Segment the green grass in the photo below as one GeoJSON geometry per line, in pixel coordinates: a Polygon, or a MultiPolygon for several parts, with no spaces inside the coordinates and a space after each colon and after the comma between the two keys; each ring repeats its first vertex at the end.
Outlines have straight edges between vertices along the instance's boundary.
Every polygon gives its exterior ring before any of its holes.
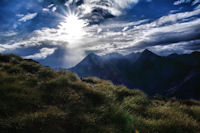
{"type": "Polygon", "coordinates": [[[76,75],[68,71],[56,71],[43,66],[36,62],[31,60],[26,60],[14,55],[0,55],[0,133],[55,133],[121,133],[134,133],[138,131],[142,133],[196,133],[200,132],[200,102],[192,100],[183,101],[172,98],[161,98],[151,99],[142,92],[138,90],[129,90],[123,86],[114,86],[111,82],[99,79],[94,77],[81,79],[76,75]]]}

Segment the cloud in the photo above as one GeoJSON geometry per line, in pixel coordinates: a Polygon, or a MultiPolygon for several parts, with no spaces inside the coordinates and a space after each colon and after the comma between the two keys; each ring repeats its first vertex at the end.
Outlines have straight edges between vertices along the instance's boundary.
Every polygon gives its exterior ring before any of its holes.
{"type": "MultiPolygon", "coordinates": [[[[165,50],[167,55],[173,52],[184,53],[191,52],[196,49],[200,38],[200,18],[197,17],[200,13],[200,9],[196,9],[196,10],[179,13],[170,14],[159,18],[155,20],[151,20],[147,19],[131,22],[119,20],[114,18],[109,20],[105,20],[103,23],[90,25],[84,25],[82,28],[83,32],[77,36],[75,36],[79,34],[73,34],[73,36],[66,30],[69,29],[73,30],[70,25],[66,25],[65,21],[61,22],[58,27],[54,28],[44,28],[22,35],[18,35],[8,36],[2,39],[0,36],[0,51],[4,52],[7,51],[17,51],[23,48],[27,48],[37,47],[41,48],[39,53],[32,54],[26,54],[25,57],[27,58],[42,59],[48,58],[49,55],[54,54],[59,51],[55,49],[62,49],[63,53],[62,57],[63,61],[63,65],[69,67],[73,66],[86,56],[86,51],[93,51],[100,55],[105,54],[113,52],[117,52],[125,54],[135,51],[136,52],[148,48],[162,55],[165,50]],[[193,40],[196,40],[194,44],[193,40]]],[[[90,13],[93,8],[93,4],[97,7],[102,7],[109,10],[112,9],[120,12],[121,13],[123,12],[123,8],[127,8],[131,4],[122,4],[118,1],[113,1],[115,2],[107,5],[98,4],[98,0],[94,0],[93,2],[81,5],[92,7],[86,12],[90,13]]],[[[128,1],[128,0],[124,3],[135,3],[138,1],[128,1]]],[[[85,17],[80,17],[81,21],[85,21],[85,17]]],[[[53,4],[50,9],[54,7],[53,4]]],[[[83,14],[87,14],[85,11],[83,14]]]]}
{"type": "Polygon", "coordinates": [[[162,25],[170,22],[175,23],[180,20],[189,19],[187,18],[194,17],[200,14],[200,10],[198,9],[193,11],[187,12],[172,14],[170,14],[166,16],[164,16],[159,19],[158,19],[157,23],[158,25],[162,25]]]}
{"type": "MultiPolygon", "coordinates": [[[[0,51],[5,53],[10,52],[14,52],[23,49],[27,49],[35,47],[44,47],[48,46],[49,47],[59,48],[63,48],[65,52],[66,53],[61,56],[64,56],[63,62],[67,62],[66,63],[62,65],[69,67],[76,64],[76,63],[82,59],[85,54],[83,50],[82,51],[83,43],[84,43],[82,39],[85,34],[88,34],[84,32],[82,32],[78,34],[71,34],[69,31],[68,26],[64,23],[66,22],[62,22],[59,27],[55,28],[43,28],[39,30],[36,30],[30,33],[13,36],[14,37],[5,39],[1,36],[0,37],[0,51]],[[2,41],[3,43],[1,44],[1,40],[5,40],[7,41],[2,41]]],[[[33,55],[27,56],[24,57],[29,58],[39,59],[39,58],[43,59],[49,55],[54,53],[52,52],[47,50],[48,54],[44,54],[47,52],[43,51],[40,51],[42,52],[33,55]]],[[[72,32],[74,29],[71,28],[72,32]]]]}
{"type": "Polygon", "coordinates": [[[196,5],[196,4],[200,3],[200,0],[194,0],[192,3],[192,5],[196,5]]]}
{"type": "Polygon", "coordinates": [[[194,8],[197,9],[195,10],[200,9],[200,4],[194,8]]]}
{"type": "Polygon", "coordinates": [[[55,4],[51,4],[47,6],[49,7],[47,8],[52,8],[54,5],[55,4]]]}
{"type": "Polygon", "coordinates": [[[0,37],[9,37],[17,35],[18,33],[13,31],[9,31],[7,32],[0,32],[0,37]]]}
{"type": "Polygon", "coordinates": [[[185,3],[190,3],[191,0],[178,0],[174,2],[174,5],[179,5],[185,3]]]}
{"type": "MultiPolygon", "coordinates": [[[[79,10],[80,14],[83,18],[87,18],[93,23],[97,23],[106,18],[114,17],[119,16],[123,14],[124,14],[125,9],[129,8],[133,6],[139,2],[141,0],[84,0],[82,4],[78,6],[77,10],[79,10]]],[[[69,0],[65,5],[70,6],[68,5],[73,4],[72,0],[69,0]]]]}
{"type": "Polygon", "coordinates": [[[200,0],[178,0],[174,2],[174,5],[178,5],[186,3],[192,3],[192,5],[196,5],[196,4],[200,3],[200,0]]]}
{"type": "Polygon", "coordinates": [[[23,17],[18,20],[24,22],[25,22],[34,18],[37,16],[37,13],[28,13],[28,14],[23,16],[23,17]]]}
{"type": "MultiPolygon", "coordinates": [[[[159,53],[165,50],[167,54],[171,52],[188,52],[193,50],[188,50],[188,46],[191,41],[200,39],[200,25],[199,27],[200,19],[194,17],[200,10],[193,10],[195,11],[180,13],[172,14],[165,16],[153,21],[145,19],[133,22],[119,21],[115,21],[115,19],[106,21],[104,23],[97,25],[90,25],[83,27],[84,33],[76,39],[74,41],[74,37],[71,37],[65,28],[65,24],[59,28],[44,28],[40,30],[36,30],[28,35],[23,35],[19,37],[8,40],[3,44],[0,45],[0,50],[3,51],[16,50],[22,48],[28,48],[37,46],[44,47],[48,45],[50,47],[55,47],[49,51],[45,49],[48,52],[42,51],[33,55],[26,56],[26,58],[35,58],[33,59],[45,58],[49,55],[54,53],[55,48],[62,47],[64,48],[65,53],[63,61],[65,66],[70,67],[74,65],[84,58],[86,51],[94,51],[99,54],[105,54],[113,52],[118,52],[124,54],[129,53],[135,51],[140,51],[146,48],[150,48],[159,53]],[[184,18],[189,20],[187,21],[182,21],[184,18]],[[189,42],[184,44],[178,42],[189,42]],[[163,45],[163,49],[159,48],[163,45]],[[189,19],[191,16],[194,19],[189,19]],[[173,51],[173,47],[176,49],[173,51]]],[[[193,45],[197,45],[197,43],[193,43],[193,45]]]]}
{"type": "Polygon", "coordinates": [[[117,23],[117,22],[102,24],[102,25],[91,28],[89,32],[94,32],[97,34],[93,34],[92,38],[87,39],[91,41],[85,43],[89,44],[86,49],[90,51],[95,51],[100,54],[104,54],[112,52],[118,52],[125,53],[133,51],[137,51],[142,50],[148,47],[159,45],[165,46],[183,41],[188,41],[200,38],[200,27],[199,25],[200,21],[199,17],[194,19],[194,16],[198,14],[199,10],[189,12],[179,13],[162,17],[148,24],[148,20],[139,22],[134,22],[130,23],[122,22],[117,23]],[[101,28],[101,32],[95,32],[96,28],[101,28]],[[188,19],[188,21],[181,21],[185,19],[188,19]],[[193,17],[193,20],[188,18],[193,17]]]}
{"type": "Polygon", "coordinates": [[[52,10],[52,12],[55,12],[57,9],[57,7],[53,7],[52,10]]]}
{"type": "Polygon", "coordinates": [[[25,15],[23,14],[16,14],[17,17],[23,17],[25,15]]]}
{"type": "MultiPolygon", "coordinates": [[[[199,45],[200,44],[200,40],[191,40],[193,41],[189,41],[174,43],[168,45],[162,46],[164,45],[158,45],[151,47],[147,48],[150,50],[158,54],[163,55],[168,55],[174,53],[182,54],[183,53],[185,54],[190,53],[194,51],[193,47],[195,47],[199,45]]],[[[199,48],[195,48],[195,51],[200,51],[200,46],[199,48]]]]}
{"type": "Polygon", "coordinates": [[[44,59],[48,56],[54,53],[55,52],[57,48],[44,48],[40,49],[40,52],[38,53],[32,54],[34,55],[24,56],[24,58],[31,59],[44,59]]]}
{"type": "Polygon", "coordinates": [[[42,8],[42,11],[45,12],[56,12],[58,8],[57,7],[55,4],[51,4],[46,7],[42,8]]]}
{"type": "Polygon", "coordinates": [[[50,10],[47,8],[46,8],[41,9],[45,12],[49,12],[50,10]]]}
{"type": "Polygon", "coordinates": [[[138,0],[109,0],[105,1],[97,0],[85,0],[84,3],[84,5],[88,5],[85,7],[89,7],[88,6],[92,8],[101,8],[109,11],[112,15],[117,16],[121,15],[123,9],[130,7],[132,4],[136,4],[140,1],[138,0]]]}

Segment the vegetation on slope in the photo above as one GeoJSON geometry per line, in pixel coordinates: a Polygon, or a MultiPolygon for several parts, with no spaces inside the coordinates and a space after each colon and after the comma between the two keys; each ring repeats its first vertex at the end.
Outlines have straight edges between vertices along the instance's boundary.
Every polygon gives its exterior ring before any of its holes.
{"type": "Polygon", "coordinates": [[[138,90],[129,90],[123,86],[114,86],[111,82],[102,80],[95,78],[88,78],[80,79],[74,74],[68,71],[57,71],[53,70],[48,67],[41,66],[40,64],[32,60],[26,60],[14,55],[0,55],[0,132],[4,133],[60,133],[129,133],[141,132],[142,133],[195,133],[200,132],[200,102],[188,100],[189,101],[181,101],[174,99],[158,98],[150,99],[145,94],[138,90]]]}

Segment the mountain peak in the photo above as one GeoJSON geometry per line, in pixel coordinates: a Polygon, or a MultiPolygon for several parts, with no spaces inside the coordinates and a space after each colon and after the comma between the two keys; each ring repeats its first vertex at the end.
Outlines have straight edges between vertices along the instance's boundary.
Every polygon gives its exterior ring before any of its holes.
{"type": "Polygon", "coordinates": [[[143,54],[147,54],[147,55],[151,54],[156,55],[154,53],[147,49],[146,49],[141,53],[143,54]]]}
{"type": "Polygon", "coordinates": [[[93,53],[89,53],[86,58],[95,58],[99,56],[97,55],[96,54],[92,52],[93,53]]]}
{"type": "Polygon", "coordinates": [[[142,60],[151,59],[149,60],[154,60],[158,58],[159,56],[147,49],[145,49],[141,54],[139,59],[142,60]]]}
{"type": "Polygon", "coordinates": [[[76,69],[76,66],[80,66],[79,65],[83,67],[89,65],[96,63],[97,63],[98,59],[99,61],[99,56],[92,52],[93,53],[89,53],[80,63],[75,66],[76,69]]]}
{"type": "Polygon", "coordinates": [[[146,49],[141,53],[141,57],[150,57],[155,56],[153,57],[157,56],[155,57],[159,56],[149,50],[147,49],[146,49]]]}

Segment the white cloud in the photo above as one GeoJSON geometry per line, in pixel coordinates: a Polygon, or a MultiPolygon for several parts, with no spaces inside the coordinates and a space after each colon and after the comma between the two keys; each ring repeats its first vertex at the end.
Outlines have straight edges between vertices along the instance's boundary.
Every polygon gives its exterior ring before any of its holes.
{"type": "Polygon", "coordinates": [[[180,20],[183,20],[188,18],[193,17],[200,14],[200,9],[195,10],[193,11],[180,13],[172,14],[165,16],[161,17],[157,22],[158,26],[159,25],[165,24],[171,22],[173,23],[174,22],[175,23],[180,20]]]}
{"type": "Polygon", "coordinates": [[[0,47],[0,52],[5,51],[5,49],[1,48],[0,47]]]}
{"type": "Polygon", "coordinates": [[[171,42],[169,41],[175,40],[179,41],[180,40],[189,39],[196,35],[200,34],[200,32],[197,32],[199,27],[200,19],[192,19],[188,21],[178,21],[183,19],[187,19],[194,16],[198,14],[200,10],[196,10],[196,11],[187,12],[183,13],[179,13],[174,15],[170,15],[162,17],[161,18],[150,23],[146,23],[149,21],[147,20],[139,22],[135,22],[128,23],[124,22],[114,23],[110,22],[97,26],[90,27],[88,32],[93,33],[92,37],[84,41],[87,45],[85,48],[87,50],[96,51],[100,54],[104,54],[108,53],[112,51],[119,52],[126,52],[130,50],[130,51],[134,49],[135,50],[147,47],[153,45],[157,45],[161,44],[164,45],[168,45],[166,44],[171,42]],[[100,33],[98,34],[94,34],[96,28],[100,28],[102,29],[100,33]],[[168,24],[167,25],[168,22],[173,22],[168,24]],[[134,25],[137,24],[138,23],[138,25],[134,25]],[[129,27],[128,29],[126,28],[129,27]],[[165,44],[162,43],[167,43],[165,44]]]}
{"type": "Polygon", "coordinates": [[[37,16],[37,13],[30,13],[26,15],[24,15],[21,19],[20,17],[19,21],[25,22],[34,18],[37,16]]]}
{"type": "Polygon", "coordinates": [[[97,25],[83,26],[84,34],[81,34],[78,38],[70,36],[66,28],[67,26],[64,21],[60,24],[61,28],[44,28],[40,30],[37,30],[27,35],[23,35],[14,39],[7,40],[4,44],[0,44],[0,51],[9,51],[22,48],[26,48],[38,46],[45,47],[54,47],[53,49],[45,48],[40,50],[40,52],[33,55],[26,56],[26,58],[42,59],[54,53],[56,49],[62,47],[66,52],[64,56],[67,58],[62,62],[66,62],[68,67],[72,66],[79,62],[85,55],[85,51],[95,51],[99,54],[104,54],[112,52],[129,53],[127,52],[138,51],[145,48],[150,47],[159,49],[162,45],[164,49],[170,51],[173,47],[177,49],[179,48],[184,51],[187,44],[181,44],[177,42],[182,41],[190,41],[191,38],[200,34],[200,26],[199,28],[200,19],[193,16],[200,14],[200,10],[195,10],[193,11],[168,15],[160,18],[154,21],[147,20],[143,20],[132,22],[127,22],[111,20],[108,20],[101,24],[97,25]],[[183,19],[187,19],[187,21],[182,21],[183,19]],[[172,40],[178,40],[176,42],[172,40]]]}
{"type": "Polygon", "coordinates": [[[17,35],[19,33],[12,31],[8,31],[10,32],[0,32],[0,36],[3,37],[9,37],[17,35]]]}
{"type": "Polygon", "coordinates": [[[196,4],[200,3],[200,0],[194,0],[192,4],[192,5],[196,5],[196,4]]]}
{"type": "Polygon", "coordinates": [[[52,9],[52,12],[54,12],[58,9],[57,8],[55,5],[52,9]]]}
{"type": "MultiPolygon", "coordinates": [[[[104,54],[115,51],[120,52],[127,52],[133,48],[137,49],[139,47],[143,48],[153,45],[158,45],[160,40],[161,44],[162,42],[173,37],[176,38],[184,38],[193,34],[195,29],[200,23],[200,19],[192,20],[188,22],[178,22],[168,25],[162,25],[163,23],[168,21],[167,16],[166,16],[162,24],[160,19],[147,24],[148,20],[143,20],[135,22],[111,22],[99,25],[96,25],[85,27],[85,31],[87,32],[80,40],[76,40],[76,42],[72,43],[73,42],[63,30],[53,29],[49,28],[45,28],[41,30],[34,31],[26,40],[22,40],[17,43],[14,43],[12,46],[8,45],[4,45],[3,49],[9,48],[13,48],[28,47],[49,44],[47,45],[54,46],[65,46],[67,49],[69,58],[72,58],[72,56],[77,56],[78,58],[73,57],[74,61],[68,59],[69,63],[71,61],[73,65],[78,62],[82,59],[84,55],[84,51],[90,50],[94,51],[98,51],[99,54],[104,54]],[[71,53],[68,51],[74,51],[71,53]],[[81,55],[77,55],[78,52],[81,55]]],[[[189,12],[186,16],[191,16],[189,12]]],[[[181,17],[174,17],[179,19],[181,17]]],[[[171,18],[169,15],[169,21],[171,18]]]]}
{"type": "Polygon", "coordinates": [[[23,14],[16,14],[17,17],[23,17],[25,15],[23,14]]]}
{"type": "Polygon", "coordinates": [[[43,10],[43,12],[51,12],[49,11],[55,12],[57,9],[56,5],[52,4],[49,5],[41,10],[43,10]]]}
{"type": "Polygon", "coordinates": [[[191,40],[193,41],[189,41],[174,43],[167,45],[157,45],[152,47],[148,47],[148,49],[156,53],[163,55],[168,55],[174,53],[182,54],[183,53],[189,53],[193,52],[193,50],[188,48],[195,43],[198,44],[200,43],[200,40],[191,40]]]}
{"type": "Polygon", "coordinates": [[[178,0],[174,2],[174,5],[179,5],[184,3],[188,3],[192,0],[178,0]]]}
{"type": "Polygon", "coordinates": [[[73,0],[68,0],[65,4],[65,6],[70,6],[73,2],[73,0]]]}
{"type": "Polygon", "coordinates": [[[195,10],[200,9],[200,4],[194,8],[197,9],[195,10]]]}
{"type": "Polygon", "coordinates": [[[174,5],[178,5],[186,3],[188,3],[192,2],[192,5],[196,5],[196,4],[200,3],[200,0],[178,0],[174,2],[174,5]]]}
{"type": "Polygon", "coordinates": [[[54,4],[50,4],[49,6],[48,4],[48,8],[50,8],[54,6],[54,4]]]}
{"type": "Polygon", "coordinates": [[[57,48],[43,48],[39,50],[41,51],[40,52],[32,55],[26,56],[23,58],[32,59],[44,59],[48,56],[52,54],[56,51],[57,48]]]}
{"type": "Polygon", "coordinates": [[[50,9],[46,8],[41,9],[45,12],[49,12],[49,10],[50,9]]]}
{"type": "MultiPolygon", "coordinates": [[[[84,4],[79,7],[80,10],[82,10],[82,12],[87,14],[90,13],[91,13],[92,9],[100,8],[106,10],[110,13],[115,16],[118,16],[122,14],[123,13],[123,9],[128,8],[133,4],[137,4],[139,0],[109,0],[105,1],[97,0],[84,0],[84,4]]],[[[67,4],[68,6],[68,3],[67,4]]]]}
{"type": "Polygon", "coordinates": [[[123,32],[127,30],[129,27],[127,26],[122,29],[123,32]]]}

